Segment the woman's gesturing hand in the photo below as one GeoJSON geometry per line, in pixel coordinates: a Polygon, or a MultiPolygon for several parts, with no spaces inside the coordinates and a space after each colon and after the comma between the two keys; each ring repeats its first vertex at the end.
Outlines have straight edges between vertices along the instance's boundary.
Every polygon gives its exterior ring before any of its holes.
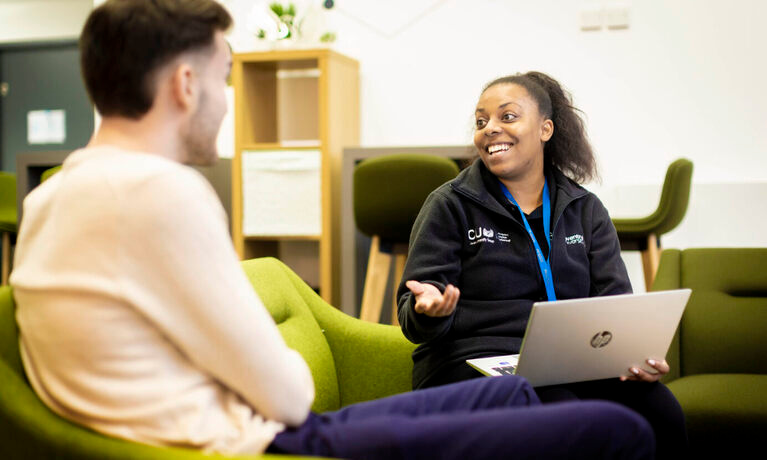
{"type": "Polygon", "coordinates": [[[443,294],[436,286],[426,283],[421,283],[410,279],[406,284],[415,297],[415,312],[423,314],[432,317],[441,317],[448,316],[453,313],[460,295],[459,289],[451,284],[448,285],[443,294]]]}

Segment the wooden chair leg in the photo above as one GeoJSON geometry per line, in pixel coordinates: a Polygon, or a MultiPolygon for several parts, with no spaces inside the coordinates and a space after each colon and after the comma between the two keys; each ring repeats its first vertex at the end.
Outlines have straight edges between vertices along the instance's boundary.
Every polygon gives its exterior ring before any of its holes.
{"type": "Polygon", "coordinates": [[[392,296],[392,325],[399,325],[397,310],[397,291],[403,275],[407,257],[405,254],[397,254],[395,258],[395,263],[392,296]]]}
{"type": "Polygon", "coordinates": [[[371,322],[379,322],[382,309],[385,292],[392,260],[392,255],[380,251],[380,238],[373,235],[370,251],[366,276],[363,291],[363,296],[360,314],[360,319],[371,322]]]}
{"type": "Polygon", "coordinates": [[[3,286],[8,285],[8,282],[10,270],[10,262],[11,258],[10,251],[10,236],[9,232],[3,232],[2,237],[2,265],[1,282],[3,286]]]}
{"type": "Polygon", "coordinates": [[[645,286],[647,291],[651,289],[658,268],[661,251],[658,242],[657,236],[654,234],[649,234],[647,241],[647,248],[641,252],[645,282],[645,286]]]}

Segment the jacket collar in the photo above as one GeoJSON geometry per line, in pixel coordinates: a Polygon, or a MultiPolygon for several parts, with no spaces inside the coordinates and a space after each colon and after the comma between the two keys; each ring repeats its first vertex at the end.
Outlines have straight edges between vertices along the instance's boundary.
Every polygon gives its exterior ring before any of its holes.
{"type": "MultiPolygon", "coordinates": [[[[511,217],[508,211],[499,201],[498,194],[492,192],[488,189],[498,180],[485,166],[481,159],[477,158],[470,166],[462,171],[450,184],[453,190],[471,199],[489,210],[507,217],[511,217]]],[[[552,212],[552,222],[556,222],[557,218],[562,214],[569,203],[588,194],[588,191],[567,177],[557,168],[550,166],[545,171],[552,195],[552,201],[554,205],[552,212]]]]}

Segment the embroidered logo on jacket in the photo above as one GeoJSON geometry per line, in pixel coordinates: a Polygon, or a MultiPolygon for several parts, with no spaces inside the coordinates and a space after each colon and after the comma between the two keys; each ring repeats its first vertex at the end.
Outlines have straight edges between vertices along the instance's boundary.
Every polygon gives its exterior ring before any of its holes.
{"type": "Polygon", "coordinates": [[[478,227],[469,229],[467,233],[469,244],[472,245],[479,243],[495,243],[496,241],[507,243],[511,241],[508,233],[501,233],[489,228],[480,226],[478,227]]]}
{"type": "Polygon", "coordinates": [[[494,237],[495,233],[493,229],[480,227],[468,229],[468,238],[471,245],[473,245],[482,242],[495,243],[494,237]]]}
{"type": "Polygon", "coordinates": [[[570,236],[565,237],[565,242],[567,245],[580,244],[585,244],[583,236],[579,234],[575,234],[570,236]]]}

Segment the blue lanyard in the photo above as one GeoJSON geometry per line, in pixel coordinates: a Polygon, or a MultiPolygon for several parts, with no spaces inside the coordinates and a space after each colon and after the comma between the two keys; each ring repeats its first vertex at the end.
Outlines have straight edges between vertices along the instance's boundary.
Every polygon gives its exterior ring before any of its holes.
{"type": "MultiPolygon", "coordinates": [[[[499,181],[502,190],[507,199],[518,208],[525,227],[534,245],[540,269],[544,282],[549,302],[556,300],[553,280],[549,260],[543,256],[541,248],[526,218],[524,213],[504,184],[499,181]]],[[[548,185],[545,179],[543,191],[543,217],[544,235],[549,247],[549,259],[552,251],[550,239],[550,231],[551,207],[548,185]]]]}

